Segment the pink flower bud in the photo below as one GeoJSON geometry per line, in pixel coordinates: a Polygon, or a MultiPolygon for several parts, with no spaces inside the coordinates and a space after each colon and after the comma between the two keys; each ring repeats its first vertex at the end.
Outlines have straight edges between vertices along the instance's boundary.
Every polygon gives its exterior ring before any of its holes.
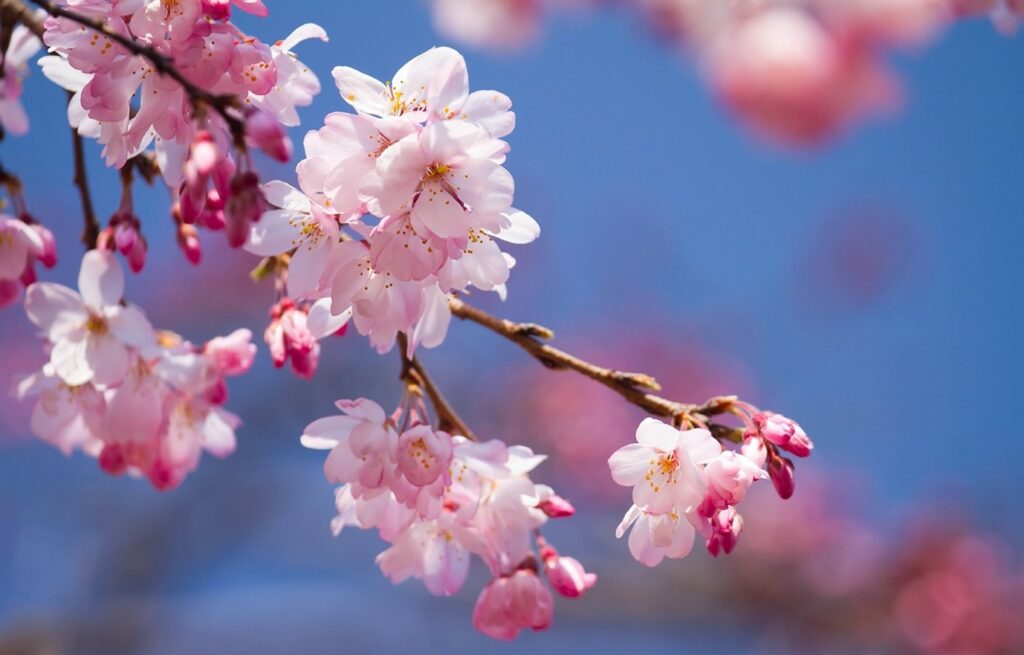
{"type": "Polygon", "coordinates": [[[285,163],[290,160],[292,153],[292,143],[281,123],[273,116],[265,111],[253,110],[247,115],[245,127],[246,134],[252,144],[264,151],[267,155],[276,160],[285,163]]]}
{"type": "Polygon", "coordinates": [[[175,478],[175,472],[170,466],[158,458],[152,465],[146,474],[152,486],[157,490],[162,492],[171,490],[176,486],[178,482],[175,478]]]}
{"type": "Polygon", "coordinates": [[[261,190],[258,176],[253,171],[246,171],[235,176],[231,184],[231,196],[227,201],[225,209],[226,230],[229,246],[237,248],[245,244],[249,238],[251,224],[259,220],[265,208],[265,202],[261,190]]]}
{"type": "Polygon", "coordinates": [[[208,176],[212,173],[220,158],[220,152],[210,132],[204,130],[197,133],[194,138],[190,149],[189,160],[195,167],[196,172],[202,176],[208,176]]]}
{"type": "Polygon", "coordinates": [[[768,474],[779,496],[783,499],[788,499],[793,495],[795,487],[794,467],[792,463],[789,459],[774,454],[769,457],[768,466],[768,474]]]}
{"type": "Polygon", "coordinates": [[[761,412],[754,416],[753,420],[761,436],[766,440],[777,445],[799,457],[806,457],[810,455],[814,445],[798,423],[782,415],[770,412],[761,412]]]}
{"type": "Polygon", "coordinates": [[[115,226],[113,240],[115,246],[120,253],[125,256],[132,271],[136,273],[140,272],[145,264],[147,253],[147,245],[145,240],[134,225],[126,220],[115,226]]]}
{"type": "Polygon", "coordinates": [[[99,465],[103,471],[111,475],[116,476],[122,475],[127,470],[127,463],[123,449],[120,444],[112,443],[105,444],[98,458],[99,465]]]}
{"type": "Polygon", "coordinates": [[[57,262],[57,247],[55,238],[51,231],[42,225],[34,222],[31,227],[39,236],[44,246],[36,255],[43,266],[49,269],[54,267],[57,262]]]}
{"type": "Polygon", "coordinates": [[[476,629],[490,637],[501,640],[513,640],[522,629],[544,630],[550,626],[553,614],[553,598],[549,590],[532,569],[519,569],[513,575],[495,578],[482,591],[474,607],[473,622],[476,629]]]}
{"type": "Polygon", "coordinates": [[[202,0],[202,5],[203,13],[214,20],[229,20],[231,13],[231,0],[202,0]]]}
{"type": "Polygon", "coordinates": [[[549,518],[564,518],[573,516],[575,512],[574,506],[567,500],[554,494],[538,503],[537,508],[544,512],[549,518]]]}
{"type": "Polygon", "coordinates": [[[557,593],[568,598],[578,598],[588,589],[595,585],[597,578],[596,574],[587,572],[579,561],[571,557],[560,556],[551,547],[545,552],[548,556],[544,558],[544,569],[549,582],[557,593]]]}
{"type": "Polygon", "coordinates": [[[720,511],[710,519],[710,533],[707,538],[706,545],[710,554],[716,557],[722,552],[729,555],[737,544],[739,536],[743,528],[743,520],[733,506],[720,511]]]}

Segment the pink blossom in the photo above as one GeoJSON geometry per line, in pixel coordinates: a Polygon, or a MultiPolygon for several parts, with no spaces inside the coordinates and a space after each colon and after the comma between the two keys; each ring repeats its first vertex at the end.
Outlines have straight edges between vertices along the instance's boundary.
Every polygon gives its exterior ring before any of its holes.
{"type": "MultiPolygon", "coordinates": [[[[707,464],[705,471],[708,486],[706,504],[717,510],[722,510],[735,505],[742,501],[748,488],[757,480],[767,478],[767,473],[758,465],[743,455],[732,451],[724,451],[707,464]]],[[[702,503],[701,515],[710,516],[702,503]]]]}
{"type": "Polygon", "coordinates": [[[464,583],[469,572],[470,552],[453,536],[453,527],[446,527],[442,520],[417,521],[400,534],[390,547],[378,555],[376,560],[382,571],[393,583],[397,584],[411,577],[421,579],[430,593],[437,596],[450,596],[458,592],[464,583]]]}
{"type": "Polygon", "coordinates": [[[678,430],[656,419],[648,418],[642,421],[636,432],[637,443],[627,445],[616,451],[609,459],[612,478],[620,485],[633,487],[633,503],[651,514],[663,514],[675,511],[680,514],[694,510],[708,491],[702,468],[722,453],[721,445],[705,429],[678,430]]]}
{"type": "Polygon", "coordinates": [[[435,431],[426,425],[418,425],[400,434],[398,445],[398,466],[404,477],[415,486],[423,487],[431,484],[447,471],[452,460],[453,450],[451,436],[445,432],[435,431]]]}
{"type": "Polygon", "coordinates": [[[60,285],[49,283],[35,283],[27,290],[25,306],[29,317],[42,330],[53,345],[50,360],[57,375],[68,385],[76,386],[88,383],[110,386],[119,384],[128,370],[130,363],[130,349],[144,349],[155,345],[155,336],[151,326],[138,308],[121,304],[124,286],[123,272],[111,253],[93,250],[84,255],[79,278],[80,294],[60,285]]]}
{"type": "Polygon", "coordinates": [[[490,637],[501,640],[513,640],[523,629],[544,630],[551,625],[553,610],[553,599],[549,590],[540,580],[536,573],[530,569],[520,569],[511,575],[495,578],[483,589],[474,607],[473,622],[476,629],[490,637]]]}
{"type": "Polygon", "coordinates": [[[315,449],[329,449],[330,453],[324,465],[325,474],[330,482],[339,484],[354,483],[353,492],[357,497],[365,491],[371,491],[385,487],[397,476],[396,458],[398,443],[398,435],[393,426],[389,424],[383,409],[375,403],[366,399],[338,401],[337,406],[344,414],[320,419],[307,426],[302,435],[302,443],[305,447],[315,449]]]}
{"type": "Polygon", "coordinates": [[[627,512],[617,528],[615,537],[620,538],[631,528],[628,544],[630,552],[637,561],[646,566],[652,567],[657,565],[665,558],[680,559],[689,554],[692,549],[696,533],[694,525],[698,520],[695,511],[683,514],[673,511],[663,514],[653,514],[634,504],[627,512]]]}
{"type": "Polygon", "coordinates": [[[283,182],[273,181],[262,186],[263,196],[272,208],[261,215],[259,222],[253,225],[245,245],[246,250],[259,256],[274,256],[294,251],[290,261],[287,287],[290,296],[297,299],[320,296],[329,288],[328,269],[332,255],[340,239],[340,228],[337,215],[312,201],[305,193],[283,182]]]}

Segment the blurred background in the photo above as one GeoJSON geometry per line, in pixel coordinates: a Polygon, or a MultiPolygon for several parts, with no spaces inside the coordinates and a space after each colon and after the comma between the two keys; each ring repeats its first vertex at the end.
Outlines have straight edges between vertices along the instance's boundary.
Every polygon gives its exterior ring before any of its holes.
{"type": "MultiPolygon", "coordinates": [[[[498,89],[512,97],[518,118],[508,165],[517,182],[516,204],[541,221],[542,239],[518,251],[508,300],[477,299],[501,315],[551,326],[561,346],[608,365],[655,374],[671,397],[692,402],[729,392],[798,419],[816,442],[814,457],[799,463],[796,498],[783,503],[765,490],[743,506],[747,526],[735,554],[713,560],[703,551],[648,571],[612,534],[630,499],[607,475],[607,455],[631,439],[639,416],[611,393],[564,373],[547,372],[513,346],[472,325],[454,324],[444,346],[421,357],[476,432],[552,453],[534,475],[574,501],[579,514],[547,531],[600,577],[583,600],[558,603],[552,630],[500,645],[473,631],[469,614],[485,573],[480,566],[458,597],[435,600],[416,582],[393,587],[372,564],[383,543],[357,530],[332,539],[333,492],[321,473],[322,454],[299,447],[298,435],[311,419],[332,413],[335,398],[367,396],[386,406],[398,401],[398,357],[377,357],[355,333],[326,342],[319,372],[311,383],[272,368],[264,347],[251,374],[232,381],[229,408],[243,416],[238,452],[225,462],[210,458],[175,492],[161,496],[145,482],[110,478],[82,454],[69,459],[28,434],[28,407],[0,398],[0,654],[128,654],[501,652],[904,653],[1024,653],[1019,601],[1024,601],[1020,502],[1024,481],[1015,464],[1024,452],[1015,424],[1024,378],[1022,283],[1024,134],[1024,41],[999,35],[984,21],[959,23],[922,51],[896,53],[888,60],[905,84],[902,108],[814,148],[783,148],[750,135],[709,95],[691,61],[630,12],[617,8],[555,12],[531,44],[510,54],[476,50],[437,35],[426,3],[409,0],[271,2],[269,21],[237,15],[237,24],[270,42],[308,21],[325,26],[332,41],[303,43],[298,54],[320,76],[324,91],[303,116],[296,143],[330,111],[346,110],[329,77],[333,65],[349,65],[385,80],[406,60],[435,44],[453,44],[467,55],[472,89],[498,89]]],[[[128,296],[148,311],[153,323],[199,342],[242,325],[262,334],[273,289],[247,279],[255,258],[209,238],[202,267],[191,269],[177,250],[165,192],[157,188],[136,199],[152,257],[145,271],[129,281],[128,296]]],[[[3,162],[24,179],[29,206],[58,236],[62,262],[47,278],[75,286],[80,210],[73,190],[64,94],[35,72],[24,85],[33,131],[0,145],[3,162]]],[[[6,381],[41,364],[27,319],[13,307],[0,316],[0,376],[6,381]]],[[[117,207],[117,178],[92,149],[89,173],[101,215],[117,207]]],[[[290,167],[262,161],[263,178],[294,179],[290,167]]]]}

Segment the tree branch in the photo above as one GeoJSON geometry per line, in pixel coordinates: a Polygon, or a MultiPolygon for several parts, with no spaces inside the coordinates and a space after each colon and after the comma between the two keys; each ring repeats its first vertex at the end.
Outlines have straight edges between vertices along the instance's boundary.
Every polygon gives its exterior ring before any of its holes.
{"type": "Polygon", "coordinates": [[[10,20],[22,24],[36,36],[41,39],[44,32],[43,24],[36,17],[30,8],[23,3],[22,0],[0,0],[0,16],[5,21],[10,20]]]}
{"type": "Polygon", "coordinates": [[[407,336],[403,333],[398,333],[397,344],[402,360],[401,378],[405,383],[425,392],[429,398],[434,409],[438,416],[439,423],[438,428],[451,434],[461,435],[472,441],[477,441],[476,437],[467,425],[447,400],[416,357],[407,357],[408,345],[407,336]]]}
{"type": "Polygon", "coordinates": [[[83,139],[76,129],[72,126],[71,130],[74,154],[74,174],[73,181],[79,192],[83,214],[84,227],[81,240],[87,249],[95,249],[100,232],[100,225],[93,206],[88,182],[83,139]]]}
{"type": "MultiPolygon", "coordinates": [[[[133,53],[146,59],[159,74],[169,77],[181,85],[197,110],[203,105],[212,108],[227,122],[238,148],[244,148],[245,129],[242,120],[228,110],[238,107],[238,100],[232,95],[215,95],[193,84],[177,69],[172,60],[155,49],[114,31],[103,23],[55,4],[49,0],[27,0],[41,8],[52,16],[66,18],[105,36],[133,53]]],[[[0,0],[0,2],[16,2],[19,0],[0,0]]]]}
{"type": "Polygon", "coordinates": [[[600,383],[618,393],[628,401],[651,414],[681,421],[690,417],[709,417],[730,412],[736,397],[724,396],[713,398],[700,405],[675,402],[653,394],[650,390],[660,390],[660,386],[653,377],[642,373],[629,373],[596,365],[542,342],[555,336],[551,330],[531,323],[517,323],[494,316],[455,297],[450,297],[449,302],[452,313],[458,318],[476,323],[514,342],[548,368],[559,370],[572,370],[600,383]]]}

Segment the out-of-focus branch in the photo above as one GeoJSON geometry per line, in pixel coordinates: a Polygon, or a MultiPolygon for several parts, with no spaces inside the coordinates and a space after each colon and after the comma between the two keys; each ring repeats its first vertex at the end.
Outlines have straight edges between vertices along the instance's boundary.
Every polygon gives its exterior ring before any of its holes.
{"type": "MultiPolygon", "coordinates": [[[[730,396],[715,397],[700,405],[672,401],[649,392],[661,390],[655,378],[645,374],[625,372],[596,365],[543,342],[554,338],[554,333],[547,328],[531,323],[517,323],[494,316],[457,298],[453,297],[448,301],[452,312],[458,318],[476,323],[514,342],[548,368],[559,370],[572,370],[600,383],[618,393],[628,401],[653,415],[666,417],[678,422],[684,422],[690,418],[698,419],[700,423],[705,423],[704,418],[731,412],[735,397],[730,396]]],[[[732,435],[725,432],[723,425],[718,438],[732,439],[732,435]]]]}
{"type": "Polygon", "coordinates": [[[447,432],[463,436],[472,441],[477,440],[472,431],[447,400],[416,357],[409,357],[407,353],[408,349],[408,342],[405,333],[398,333],[397,344],[402,360],[401,379],[407,384],[426,393],[438,417],[439,424],[438,428],[447,432]]]}
{"type": "MultiPolygon", "coordinates": [[[[239,148],[244,148],[245,129],[243,121],[229,110],[239,106],[238,100],[232,95],[213,94],[193,84],[177,69],[172,60],[152,47],[116,32],[101,22],[77,13],[47,0],[27,0],[41,8],[52,16],[66,18],[107,37],[136,55],[145,58],[159,74],[169,77],[181,85],[197,110],[204,106],[210,107],[220,115],[228,125],[239,148]]],[[[0,0],[0,2],[16,2],[19,0],[0,0]]]]}
{"type": "Polygon", "coordinates": [[[74,174],[73,181],[79,192],[82,207],[84,226],[81,240],[87,249],[95,248],[100,232],[100,225],[95,212],[88,183],[83,138],[73,126],[71,130],[74,155],[74,174]]]}
{"type": "Polygon", "coordinates": [[[36,17],[31,9],[21,0],[0,0],[0,22],[6,24],[21,23],[34,34],[41,39],[44,31],[43,25],[36,17]]]}

